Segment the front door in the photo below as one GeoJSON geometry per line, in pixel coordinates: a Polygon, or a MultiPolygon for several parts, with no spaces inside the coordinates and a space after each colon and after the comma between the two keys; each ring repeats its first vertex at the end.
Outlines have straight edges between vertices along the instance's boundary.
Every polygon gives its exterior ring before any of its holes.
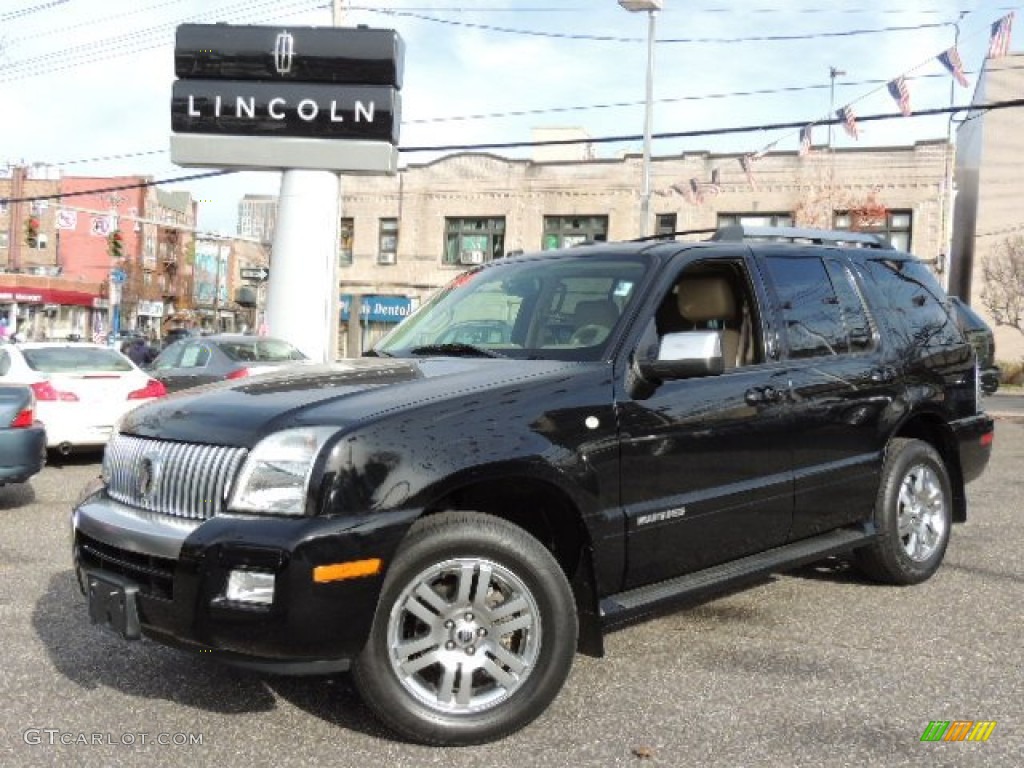
{"type": "Polygon", "coordinates": [[[620,397],[621,491],[627,536],[627,588],[695,571],[783,543],[791,525],[793,496],[791,432],[789,428],[789,382],[787,366],[775,359],[770,322],[760,312],[756,285],[743,250],[733,257],[691,261],[676,274],[653,310],[658,336],[690,330],[716,330],[722,341],[724,372],[716,375],[663,382],[652,391],[630,398],[627,391],[620,397]]]}
{"type": "Polygon", "coordinates": [[[776,364],[733,370],[717,376],[664,383],[650,399],[624,403],[621,412],[621,452],[622,498],[626,516],[628,551],[627,588],[691,572],[783,543],[791,525],[793,501],[791,462],[791,438],[785,394],[788,386],[787,370],[776,364]]]}

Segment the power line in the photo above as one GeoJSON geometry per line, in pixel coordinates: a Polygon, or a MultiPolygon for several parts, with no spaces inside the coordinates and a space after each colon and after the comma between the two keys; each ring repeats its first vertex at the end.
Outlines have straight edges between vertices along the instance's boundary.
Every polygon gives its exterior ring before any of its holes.
{"type": "MultiPolygon", "coordinates": [[[[159,47],[169,42],[171,35],[182,20],[164,23],[126,34],[87,43],[15,62],[5,69],[0,77],[0,82],[10,82],[148,50],[159,47]]],[[[277,0],[262,0],[262,2],[241,2],[225,8],[205,11],[189,18],[190,22],[214,19],[224,21],[266,20],[265,11],[275,11],[270,18],[278,18],[317,9],[324,7],[321,0],[300,0],[284,5],[277,0]],[[224,15],[229,9],[238,12],[236,16],[225,19],[224,15]]]]}
{"type": "Polygon", "coordinates": [[[19,35],[18,42],[46,37],[54,35],[66,35],[69,31],[99,24],[120,21],[129,16],[150,12],[169,5],[178,5],[186,0],[165,0],[154,5],[143,6],[121,12],[112,16],[93,17],[85,21],[69,25],[55,25],[36,33],[19,35]]]}
{"type": "MultiPolygon", "coordinates": [[[[828,14],[840,14],[905,15],[909,14],[922,15],[947,15],[959,11],[946,8],[881,9],[874,7],[846,8],[815,8],[766,7],[752,8],[724,7],[686,8],[680,12],[690,15],[702,13],[715,14],[828,14]]],[[[444,7],[432,6],[393,6],[387,10],[415,12],[454,12],[458,13],[479,12],[509,12],[513,13],[538,12],[559,12],[578,13],[582,11],[593,11],[592,7],[577,6],[573,7],[546,7],[528,8],[490,7],[473,5],[444,7]]],[[[381,11],[379,6],[351,5],[347,10],[356,11],[381,11]]],[[[1015,10],[1015,5],[989,9],[993,11],[1006,10],[1015,10]]],[[[662,10],[665,14],[677,12],[678,8],[670,7],[662,10]]],[[[972,13],[979,9],[966,9],[972,13]]]]}
{"type": "MultiPolygon", "coordinates": [[[[917,31],[948,26],[944,21],[926,24],[883,27],[879,28],[823,32],[802,34],[770,35],[724,38],[663,38],[654,40],[655,44],[705,44],[709,43],[724,44],[747,42],[775,42],[859,36],[892,32],[917,31]]],[[[588,35],[520,29],[441,18],[418,13],[365,7],[366,12],[399,17],[411,18],[423,21],[485,31],[545,38],[583,41],[632,43],[646,42],[646,38],[625,37],[606,35],[588,35]]]]}
{"type": "Polygon", "coordinates": [[[219,170],[166,179],[153,180],[109,186],[72,192],[49,194],[18,198],[0,198],[0,202],[7,204],[30,202],[45,200],[56,200],[104,193],[108,192],[140,189],[233,174],[236,170],[226,169],[219,170]]]}
{"type": "MultiPolygon", "coordinates": [[[[642,105],[643,101],[626,101],[584,105],[504,111],[500,112],[432,117],[403,120],[403,125],[413,125],[471,121],[597,110],[631,108],[642,105]]],[[[656,99],[655,104],[669,104],[690,101],[718,100],[729,98],[794,93],[828,89],[829,84],[818,84],[786,86],[778,88],[699,94],[656,99]]],[[[49,166],[58,167],[165,154],[170,150],[161,148],[44,163],[49,166]]],[[[844,87],[885,85],[889,79],[870,79],[843,83],[844,87]]],[[[948,72],[913,76],[907,79],[911,81],[927,79],[945,79],[949,77],[948,72]]],[[[1003,71],[1023,69],[1022,67],[1005,67],[1003,71]]],[[[969,75],[977,74],[973,71],[965,72],[969,75]]]]}
{"type": "MultiPolygon", "coordinates": [[[[636,134],[630,135],[535,141],[490,143],[419,147],[403,147],[399,150],[405,153],[471,151],[546,146],[619,143],[635,141],[642,137],[636,134]]],[[[59,199],[158,186],[233,174],[238,172],[229,168],[168,179],[150,180],[79,191],[71,193],[59,193],[17,198],[0,198],[0,202],[7,204],[59,199]]],[[[985,104],[944,107],[918,111],[908,118],[899,113],[883,113],[859,117],[859,122],[871,122],[895,119],[907,119],[966,111],[991,111],[1009,108],[1024,107],[1024,99],[1015,99],[985,104]]],[[[652,139],[672,139],[747,133],[798,128],[807,124],[802,121],[796,122],[765,124],[714,129],[704,129],[653,134],[652,139]]],[[[831,123],[840,123],[835,118],[831,123]]]]}
{"type": "MultiPolygon", "coordinates": [[[[547,146],[585,144],[618,143],[640,140],[640,134],[579,139],[563,139],[527,142],[501,142],[470,145],[452,145],[429,147],[400,147],[401,152],[469,151],[473,150],[517,148],[532,146],[547,146]]],[[[858,117],[858,122],[871,122],[894,119],[904,120],[937,115],[968,111],[987,111],[1024,106],[1024,99],[1014,99],[980,105],[953,106],[914,111],[909,117],[899,113],[883,113],[858,117]]],[[[748,133],[777,130],[798,129],[806,125],[807,121],[799,121],[726,128],[671,132],[652,134],[653,139],[673,139],[748,133]]],[[[817,125],[839,124],[844,121],[835,118],[817,121],[817,125]]]]}
{"type": "Polygon", "coordinates": [[[0,15],[0,21],[6,21],[30,15],[39,12],[67,3],[69,0],[55,0],[39,5],[22,9],[2,15],[0,15]]]}

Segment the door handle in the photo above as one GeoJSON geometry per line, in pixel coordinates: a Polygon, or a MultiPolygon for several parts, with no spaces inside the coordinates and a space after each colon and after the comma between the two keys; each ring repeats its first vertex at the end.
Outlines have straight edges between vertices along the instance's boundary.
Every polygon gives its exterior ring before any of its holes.
{"type": "Polygon", "coordinates": [[[890,366],[884,366],[873,369],[870,373],[870,378],[873,383],[891,383],[896,379],[897,375],[895,369],[890,366]]]}
{"type": "Polygon", "coordinates": [[[785,393],[771,386],[750,388],[746,391],[744,396],[745,402],[749,405],[774,404],[782,401],[785,397],[785,393]]]}

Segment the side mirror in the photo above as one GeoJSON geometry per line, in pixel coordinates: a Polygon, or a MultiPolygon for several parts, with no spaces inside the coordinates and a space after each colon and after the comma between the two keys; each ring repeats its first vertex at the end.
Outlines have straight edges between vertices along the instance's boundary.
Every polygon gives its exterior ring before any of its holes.
{"type": "Polygon", "coordinates": [[[638,354],[636,361],[640,374],[649,381],[660,381],[721,374],[724,369],[720,331],[688,331],[666,334],[660,339],[655,358],[648,355],[638,354]]]}

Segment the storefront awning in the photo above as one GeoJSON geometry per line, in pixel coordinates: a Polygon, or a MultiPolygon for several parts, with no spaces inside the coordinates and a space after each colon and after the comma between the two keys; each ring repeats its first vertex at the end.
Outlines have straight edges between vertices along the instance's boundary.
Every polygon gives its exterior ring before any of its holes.
{"type": "Polygon", "coordinates": [[[78,291],[48,288],[12,288],[0,286],[0,303],[39,304],[74,305],[78,306],[93,307],[94,299],[99,298],[96,294],[78,291]]]}

